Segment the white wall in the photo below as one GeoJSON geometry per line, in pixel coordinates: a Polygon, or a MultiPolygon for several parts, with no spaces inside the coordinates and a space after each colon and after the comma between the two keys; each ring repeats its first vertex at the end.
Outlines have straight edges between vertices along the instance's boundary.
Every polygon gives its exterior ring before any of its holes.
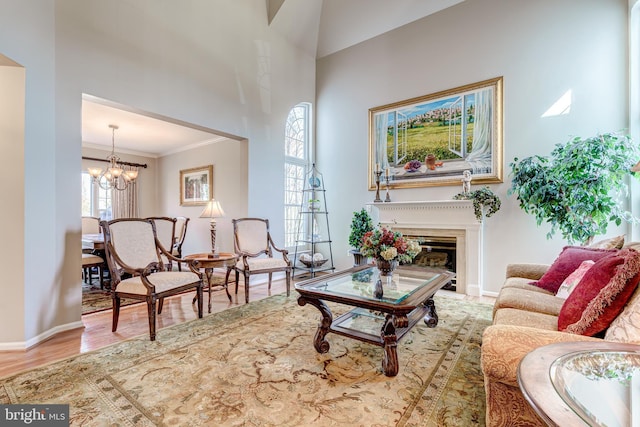
{"type": "MultiPolygon", "coordinates": [[[[319,60],[317,64],[317,162],[325,177],[336,261],[339,267],[347,267],[353,260],[347,255],[349,227],[352,213],[374,199],[374,192],[367,191],[368,109],[390,103],[500,76],[504,76],[504,183],[489,186],[502,198],[502,210],[485,222],[485,291],[497,292],[503,282],[506,263],[513,262],[552,262],[565,243],[559,238],[546,240],[547,226],[536,227],[534,218],[523,213],[513,196],[508,196],[510,163],[516,157],[522,158],[534,154],[548,154],[556,143],[563,143],[572,136],[591,136],[599,132],[616,131],[628,127],[627,1],[567,0],[561,2],[546,0],[531,2],[496,0],[476,0],[463,2],[448,9],[319,60]],[[573,94],[570,114],[541,119],[542,114],[569,89],[573,94]]],[[[391,197],[396,201],[449,199],[462,189],[450,186],[392,190],[391,197]]]]}
{"type": "Polygon", "coordinates": [[[209,165],[213,165],[213,197],[219,201],[225,213],[225,217],[216,219],[216,245],[221,252],[233,252],[233,231],[230,219],[248,216],[249,175],[248,170],[248,142],[228,139],[218,142],[186,151],[158,158],[159,167],[158,180],[160,213],[171,217],[182,216],[190,218],[183,248],[183,255],[196,253],[209,252],[211,248],[210,226],[209,219],[199,217],[205,206],[180,206],[180,191],[179,182],[180,170],[209,165]]]}
{"type": "MultiPolygon", "coordinates": [[[[7,303],[11,304],[12,310],[0,312],[0,348],[6,343],[11,346],[15,343],[24,345],[25,340],[68,321],[59,319],[67,314],[78,319],[80,294],[69,294],[63,284],[61,252],[58,243],[63,243],[71,237],[64,228],[58,229],[57,193],[55,168],[56,154],[54,95],[54,46],[53,3],[45,1],[15,2],[9,0],[0,0],[0,52],[25,68],[26,82],[24,89],[25,105],[14,105],[15,111],[24,118],[23,138],[14,142],[23,145],[24,160],[21,164],[16,157],[4,164],[12,172],[11,181],[15,186],[24,188],[24,196],[8,196],[4,193],[2,199],[3,211],[12,219],[24,217],[24,226],[21,231],[23,238],[11,243],[19,250],[23,250],[24,263],[5,267],[23,269],[23,280],[16,282],[5,280],[0,287],[11,287],[7,303]],[[36,266],[31,260],[38,260],[36,266]]],[[[1,144],[7,144],[9,140],[2,139],[1,144]]]]}
{"type": "Polygon", "coordinates": [[[81,114],[82,94],[87,93],[125,105],[240,136],[248,140],[248,173],[247,213],[272,218],[275,235],[282,235],[282,207],[272,202],[282,198],[284,121],[291,106],[303,101],[314,102],[315,60],[286,42],[267,27],[265,0],[228,1],[224,0],[191,0],[176,2],[160,2],[153,0],[68,0],[52,2],[45,0],[14,1],[0,0],[0,52],[24,66],[27,72],[25,138],[25,253],[38,260],[38,265],[25,266],[25,281],[10,284],[22,290],[28,300],[22,317],[0,313],[0,346],[24,345],[62,328],[77,326],[81,310],[80,261],[80,182],[77,171],[81,168],[81,114]]]}
{"type": "MultiPolygon", "coordinates": [[[[0,269],[3,273],[3,278],[0,282],[0,291],[4,297],[0,301],[0,311],[10,317],[20,317],[24,310],[25,295],[22,288],[13,286],[14,283],[24,283],[25,275],[25,250],[23,235],[25,224],[24,206],[25,204],[24,167],[25,77],[25,69],[4,56],[0,55],[0,120],[0,156],[5,167],[0,168],[0,199],[4,208],[0,212],[0,234],[5,244],[0,247],[0,269]],[[10,205],[12,209],[5,209],[10,205]],[[6,167],[13,164],[15,167],[6,167]]],[[[16,328],[16,340],[24,331],[24,326],[21,321],[16,328]]]]}

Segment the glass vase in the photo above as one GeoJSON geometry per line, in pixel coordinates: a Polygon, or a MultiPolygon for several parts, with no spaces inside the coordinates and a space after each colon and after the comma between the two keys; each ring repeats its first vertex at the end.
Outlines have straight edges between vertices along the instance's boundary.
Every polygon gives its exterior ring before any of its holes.
{"type": "Polygon", "coordinates": [[[381,276],[391,276],[398,264],[397,260],[392,260],[390,261],[382,259],[376,259],[376,265],[379,271],[381,276]]]}

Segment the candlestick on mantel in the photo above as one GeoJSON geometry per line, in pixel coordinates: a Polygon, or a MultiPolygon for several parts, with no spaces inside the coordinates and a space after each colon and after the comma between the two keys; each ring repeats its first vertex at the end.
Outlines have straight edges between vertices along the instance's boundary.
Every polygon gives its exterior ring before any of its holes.
{"type": "Polygon", "coordinates": [[[379,193],[380,187],[380,178],[382,174],[382,170],[377,170],[374,172],[376,179],[375,177],[376,189],[376,195],[374,201],[375,202],[382,202],[382,200],[380,197],[380,191],[379,193]]]}
{"type": "Polygon", "coordinates": [[[385,202],[391,202],[389,191],[389,178],[390,180],[389,174],[389,170],[387,167],[386,172],[385,180],[386,186],[386,193],[385,202]]]}

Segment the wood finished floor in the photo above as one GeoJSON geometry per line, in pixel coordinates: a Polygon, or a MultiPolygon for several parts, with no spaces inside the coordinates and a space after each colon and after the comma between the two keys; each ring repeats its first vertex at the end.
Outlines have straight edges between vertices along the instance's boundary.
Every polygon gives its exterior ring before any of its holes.
{"type": "MultiPolygon", "coordinates": [[[[0,378],[28,369],[47,364],[76,355],[96,350],[127,339],[148,333],[147,313],[145,303],[122,307],[117,332],[111,333],[111,310],[84,315],[81,319],[85,327],[61,333],[27,350],[0,352],[0,378]]],[[[162,340],[162,328],[197,318],[197,308],[192,303],[194,292],[165,299],[162,314],[157,317],[157,340],[162,340]]],[[[224,290],[212,291],[212,314],[207,313],[207,297],[205,292],[204,305],[204,316],[209,315],[244,304],[244,288],[240,285],[237,296],[234,294],[235,286],[231,284],[230,291],[233,300],[229,302],[224,290]]],[[[286,288],[284,280],[273,281],[271,291],[266,283],[252,285],[250,291],[250,301],[254,301],[285,292],[286,288]]],[[[488,303],[492,304],[496,300],[489,297],[470,297],[446,291],[440,291],[451,297],[488,303]]],[[[292,295],[296,294],[292,284],[292,295]]]]}

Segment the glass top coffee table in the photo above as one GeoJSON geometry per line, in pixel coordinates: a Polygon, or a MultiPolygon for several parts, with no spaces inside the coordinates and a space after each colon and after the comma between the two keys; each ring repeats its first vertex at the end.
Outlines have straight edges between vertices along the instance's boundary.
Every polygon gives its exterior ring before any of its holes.
{"type": "Polygon", "coordinates": [[[315,335],[314,346],[319,353],[329,352],[330,344],[324,337],[330,332],[383,347],[384,351],[382,368],[386,376],[395,376],[398,372],[397,342],[419,321],[423,320],[430,327],[435,327],[439,323],[432,295],[449,282],[455,274],[448,271],[406,266],[399,266],[389,277],[382,276],[375,266],[360,266],[318,277],[296,284],[295,287],[299,294],[298,305],[312,304],[320,311],[322,318],[315,335]],[[334,319],[326,301],[348,305],[356,308],[334,319]]]}

